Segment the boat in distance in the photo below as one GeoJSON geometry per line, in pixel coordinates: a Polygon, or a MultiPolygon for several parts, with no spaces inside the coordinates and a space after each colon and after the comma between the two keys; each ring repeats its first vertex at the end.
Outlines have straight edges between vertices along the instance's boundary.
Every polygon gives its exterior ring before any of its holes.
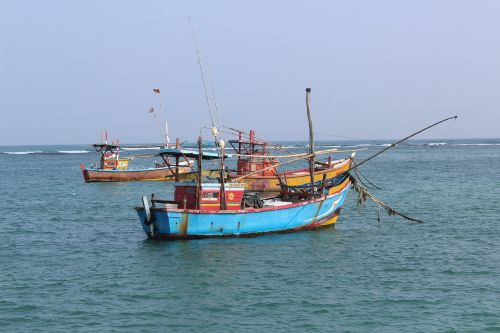
{"type": "Polygon", "coordinates": [[[100,155],[100,160],[98,165],[92,165],[86,168],[82,163],[81,168],[83,176],[85,182],[112,182],[135,181],[147,181],[174,180],[176,175],[188,173],[192,171],[190,162],[188,161],[173,164],[169,162],[167,157],[160,155],[164,161],[161,163],[155,163],[154,167],[129,168],[129,158],[120,158],[120,152],[118,143],[107,144],[109,143],[94,144],[93,146],[100,155]]]}

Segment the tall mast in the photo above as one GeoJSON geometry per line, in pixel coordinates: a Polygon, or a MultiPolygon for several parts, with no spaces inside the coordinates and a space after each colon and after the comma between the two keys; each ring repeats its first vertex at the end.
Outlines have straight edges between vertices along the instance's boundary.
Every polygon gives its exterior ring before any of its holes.
{"type": "Polygon", "coordinates": [[[315,158],[314,153],[314,145],[313,128],[310,107],[310,98],[311,88],[306,88],[306,103],[307,113],[309,128],[309,152],[311,156],[309,159],[309,168],[311,183],[311,193],[314,194],[314,162],[315,158]]]}
{"type": "MultiPolygon", "coordinates": [[[[179,158],[178,154],[175,158],[175,181],[178,182],[179,174],[179,158]]],[[[176,138],[176,142],[175,147],[176,149],[180,149],[180,139],[178,138],[176,138]]]]}
{"type": "Polygon", "coordinates": [[[220,190],[220,206],[221,210],[226,210],[226,202],[225,187],[224,160],[224,156],[225,150],[224,152],[225,147],[225,143],[223,139],[220,139],[218,143],[220,150],[220,185],[221,183],[220,190]]]}
{"type": "Polygon", "coordinates": [[[198,167],[197,174],[196,195],[196,205],[197,209],[200,209],[201,194],[202,178],[202,139],[201,134],[198,139],[198,167]]]}

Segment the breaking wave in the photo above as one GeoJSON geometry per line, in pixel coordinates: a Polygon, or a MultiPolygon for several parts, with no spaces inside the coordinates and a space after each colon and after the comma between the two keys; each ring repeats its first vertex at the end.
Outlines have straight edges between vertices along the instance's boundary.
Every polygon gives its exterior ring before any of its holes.
{"type": "Polygon", "coordinates": [[[454,145],[461,146],[500,146],[500,143],[458,143],[454,145]]]}
{"type": "Polygon", "coordinates": [[[44,152],[40,151],[5,151],[4,154],[17,155],[37,154],[40,154],[44,152]]]}
{"type": "Polygon", "coordinates": [[[34,151],[4,151],[3,154],[14,155],[55,155],[74,154],[86,154],[90,152],[89,150],[67,150],[47,151],[43,151],[38,150],[34,151]]]}
{"type": "Polygon", "coordinates": [[[159,150],[162,148],[160,147],[122,147],[124,148],[120,148],[120,150],[131,151],[149,150],[159,150]]]}
{"type": "Polygon", "coordinates": [[[91,152],[87,150],[60,150],[62,151],[57,151],[58,153],[63,154],[83,154],[91,152]]]}

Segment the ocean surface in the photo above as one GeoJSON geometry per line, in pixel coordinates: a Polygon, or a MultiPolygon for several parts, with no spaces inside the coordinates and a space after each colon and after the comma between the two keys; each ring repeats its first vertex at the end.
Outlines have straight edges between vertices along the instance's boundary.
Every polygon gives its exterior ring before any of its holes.
{"type": "MultiPolygon", "coordinates": [[[[90,145],[60,146],[22,146],[0,147],[0,331],[5,332],[500,332],[500,139],[465,140],[414,140],[387,151],[360,168],[363,175],[382,190],[370,189],[373,194],[397,210],[424,221],[422,225],[382,213],[380,223],[377,219],[377,205],[368,202],[362,207],[357,206],[357,194],[352,190],[335,228],[286,234],[273,234],[250,238],[233,238],[162,242],[148,240],[139,223],[134,207],[141,204],[141,196],[154,193],[166,199],[172,194],[172,184],[163,182],[98,183],[84,184],[79,165],[98,160],[90,145]]],[[[366,148],[356,154],[357,162],[383,148],[391,141],[317,142],[317,150],[337,146],[346,150],[366,148]]],[[[283,143],[291,151],[304,152],[305,142],[283,143]]],[[[131,160],[131,167],[149,164],[155,158],[131,160]]],[[[155,150],[124,150],[125,154],[149,154],[155,150]]]]}

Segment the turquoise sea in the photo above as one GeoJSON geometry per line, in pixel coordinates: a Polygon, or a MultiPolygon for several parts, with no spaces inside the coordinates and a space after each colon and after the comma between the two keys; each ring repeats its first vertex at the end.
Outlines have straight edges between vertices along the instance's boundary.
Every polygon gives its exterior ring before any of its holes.
{"type": "MultiPolygon", "coordinates": [[[[377,206],[373,204],[357,207],[356,193],[352,190],[335,228],[286,234],[274,234],[250,238],[233,238],[162,242],[147,240],[133,208],[141,204],[141,196],[153,193],[164,198],[172,193],[172,183],[151,182],[84,184],[79,165],[97,160],[90,145],[0,147],[0,331],[5,332],[500,332],[500,139],[464,140],[414,140],[390,150],[361,167],[362,174],[383,190],[371,189],[373,194],[396,209],[426,222],[418,224],[385,214],[377,222],[377,206]]],[[[337,145],[347,149],[366,147],[356,156],[359,161],[387,145],[390,141],[318,142],[318,150],[337,145]]],[[[305,142],[284,143],[292,151],[304,151],[305,142]]],[[[149,161],[133,160],[131,166],[149,161]]]]}

